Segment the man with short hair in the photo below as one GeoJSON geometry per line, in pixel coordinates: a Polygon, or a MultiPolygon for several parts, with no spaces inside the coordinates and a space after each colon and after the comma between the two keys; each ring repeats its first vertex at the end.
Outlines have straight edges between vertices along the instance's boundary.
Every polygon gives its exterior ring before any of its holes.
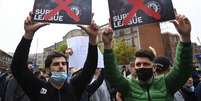
{"type": "Polygon", "coordinates": [[[14,54],[11,66],[11,69],[14,76],[23,89],[27,94],[29,97],[31,101],[79,101],[82,93],[90,82],[95,72],[97,65],[97,59],[98,55],[97,48],[97,44],[96,40],[98,32],[98,26],[94,23],[87,27],[81,26],[80,27],[88,33],[89,37],[89,45],[87,58],[83,68],[83,71],[76,78],[72,79],[68,82],[67,81],[68,76],[67,73],[67,69],[68,69],[66,57],[62,54],[57,52],[50,54],[45,61],[45,67],[49,70],[50,74],[50,78],[49,78],[48,82],[47,82],[40,80],[29,71],[26,65],[26,64],[28,57],[30,46],[35,32],[40,28],[48,24],[43,23],[33,22],[32,21],[32,14],[29,15],[25,21],[24,24],[25,33],[14,54]]]}
{"type": "Polygon", "coordinates": [[[174,101],[200,101],[196,99],[195,91],[195,87],[193,85],[193,81],[192,77],[189,77],[188,79],[181,89],[178,90],[174,95],[174,101]]]}
{"type": "Polygon", "coordinates": [[[154,76],[153,67],[153,60],[155,57],[152,51],[150,50],[140,49],[140,50],[136,52],[135,57],[136,57],[134,63],[135,63],[136,75],[137,75],[136,79],[127,79],[122,76],[118,70],[115,57],[113,52],[112,49],[112,39],[113,33],[111,29],[110,28],[106,28],[103,32],[103,36],[104,50],[104,57],[105,73],[106,77],[109,81],[112,86],[117,88],[122,94],[124,97],[125,101],[173,101],[173,95],[177,90],[183,86],[188,78],[191,74],[192,70],[192,47],[190,38],[191,26],[190,22],[185,16],[181,15],[176,15],[176,20],[174,21],[173,22],[176,28],[180,35],[180,41],[177,47],[175,63],[174,62],[173,69],[166,75],[164,75],[160,77],[156,77],[154,76]]]}

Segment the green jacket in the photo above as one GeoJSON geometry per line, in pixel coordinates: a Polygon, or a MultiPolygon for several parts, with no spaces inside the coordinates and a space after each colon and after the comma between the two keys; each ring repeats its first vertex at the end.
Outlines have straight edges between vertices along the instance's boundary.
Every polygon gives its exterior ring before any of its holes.
{"type": "Polygon", "coordinates": [[[176,53],[176,57],[174,63],[173,68],[167,75],[163,75],[159,77],[154,77],[154,79],[150,87],[142,86],[140,86],[139,81],[134,79],[127,79],[122,76],[117,68],[116,62],[116,58],[115,57],[112,49],[105,49],[104,54],[104,58],[105,72],[106,77],[109,81],[113,87],[117,88],[123,95],[125,99],[125,101],[149,101],[148,96],[150,97],[151,101],[173,101],[173,95],[178,89],[184,85],[188,78],[191,74],[192,70],[192,48],[191,43],[182,43],[180,42],[177,47],[176,53]]]}

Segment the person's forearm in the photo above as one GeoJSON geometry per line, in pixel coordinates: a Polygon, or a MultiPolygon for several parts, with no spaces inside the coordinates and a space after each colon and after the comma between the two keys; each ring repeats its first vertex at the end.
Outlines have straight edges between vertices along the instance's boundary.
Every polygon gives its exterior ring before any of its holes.
{"type": "Polygon", "coordinates": [[[184,36],[180,36],[180,41],[184,43],[190,43],[191,41],[191,39],[190,34],[186,36],[182,35],[184,36]]]}
{"type": "Polygon", "coordinates": [[[88,75],[91,79],[95,72],[96,67],[97,68],[98,54],[97,45],[92,45],[94,44],[89,43],[88,53],[87,58],[84,65],[82,73],[83,71],[85,75],[86,74],[88,78],[88,75]]]}
{"type": "Polygon", "coordinates": [[[98,45],[97,44],[97,42],[96,37],[89,37],[89,43],[94,46],[98,45]]]}
{"type": "Polygon", "coordinates": [[[11,65],[11,69],[14,74],[14,75],[22,70],[23,70],[27,69],[27,65],[26,67],[29,51],[29,50],[31,43],[32,40],[27,39],[24,37],[23,36],[20,42],[17,47],[13,57],[11,65]]]}
{"type": "Polygon", "coordinates": [[[110,82],[111,86],[115,87],[120,90],[121,90],[123,94],[127,94],[128,90],[129,92],[129,87],[128,82],[121,74],[117,67],[116,60],[116,58],[115,57],[112,49],[105,49],[104,52],[104,66],[105,66],[104,70],[105,74],[105,78],[110,82]]]}
{"type": "Polygon", "coordinates": [[[33,36],[34,34],[25,33],[23,36],[25,39],[32,40],[33,38],[33,36]]]}
{"type": "Polygon", "coordinates": [[[104,44],[104,49],[112,49],[112,43],[108,44],[104,44]]]}
{"type": "Polygon", "coordinates": [[[32,77],[33,75],[31,71],[27,68],[27,63],[29,51],[31,43],[32,40],[27,39],[23,37],[22,38],[20,42],[17,47],[12,60],[11,66],[11,70],[13,75],[18,82],[21,86],[21,87],[25,89],[26,92],[30,86],[33,79],[32,77]]]}
{"type": "Polygon", "coordinates": [[[94,74],[97,67],[98,56],[98,52],[96,44],[95,46],[91,44],[89,44],[87,59],[86,60],[83,68],[81,73],[77,76],[79,77],[76,77],[76,79],[71,80],[72,84],[76,90],[77,96],[78,97],[80,97],[82,93],[82,91],[84,91],[86,86],[89,84],[94,74]]]}
{"type": "Polygon", "coordinates": [[[166,77],[166,83],[168,90],[172,93],[173,93],[178,90],[178,88],[182,87],[183,83],[184,85],[186,81],[190,75],[192,71],[192,47],[191,43],[184,42],[180,42],[177,46],[176,52],[176,56],[172,70],[170,71],[166,77]],[[175,81],[178,81],[178,83],[175,83],[175,81]]]}
{"type": "Polygon", "coordinates": [[[97,78],[97,80],[93,81],[92,84],[91,84],[87,87],[87,91],[89,95],[89,96],[93,95],[94,92],[100,87],[103,82],[104,78],[102,74],[98,76],[100,77],[97,78]]]}

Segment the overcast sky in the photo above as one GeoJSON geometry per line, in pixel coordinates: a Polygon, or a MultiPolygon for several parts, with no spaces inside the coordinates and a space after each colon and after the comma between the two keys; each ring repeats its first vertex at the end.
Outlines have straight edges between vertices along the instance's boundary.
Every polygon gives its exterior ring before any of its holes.
{"type": "MultiPolygon", "coordinates": [[[[34,2],[34,0],[0,0],[0,49],[1,49],[6,52],[14,52],[16,47],[24,33],[23,23],[25,18],[32,9],[34,2]]],[[[63,24],[51,24],[51,25],[44,27],[37,31],[33,40],[31,48],[31,53],[42,52],[44,48],[54,44],[56,42],[61,41],[63,36],[70,30],[77,28],[75,25],[63,24]],[[38,49],[37,46],[37,41],[38,43],[38,49]]],[[[201,38],[201,28],[199,27],[201,23],[201,14],[199,10],[201,9],[201,5],[200,7],[201,1],[199,0],[173,0],[173,4],[179,14],[180,13],[185,14],[191,20],[192,26],[192,38],[191,38],[193,42],[197,42],[197,37],[201,38]]],[[[92,8],[93,12],[95,12],[94,18],[97,24],[101,25],[107,23],[109,17],[109,13],[107,0],[92,0],[93,4],[92,8]]]]}

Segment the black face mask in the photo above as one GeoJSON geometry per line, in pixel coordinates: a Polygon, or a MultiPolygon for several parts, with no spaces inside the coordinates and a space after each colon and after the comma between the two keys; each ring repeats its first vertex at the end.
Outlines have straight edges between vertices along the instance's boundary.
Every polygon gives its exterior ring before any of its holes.
{"type": "Polygon", "coordinates": [[[153,69],[151,68],[138,68],[140,69],[136,69],[136,73],[139,80],[142,81],[146,82],[146,81],[150,80],[153,76],[153,69]]]}

